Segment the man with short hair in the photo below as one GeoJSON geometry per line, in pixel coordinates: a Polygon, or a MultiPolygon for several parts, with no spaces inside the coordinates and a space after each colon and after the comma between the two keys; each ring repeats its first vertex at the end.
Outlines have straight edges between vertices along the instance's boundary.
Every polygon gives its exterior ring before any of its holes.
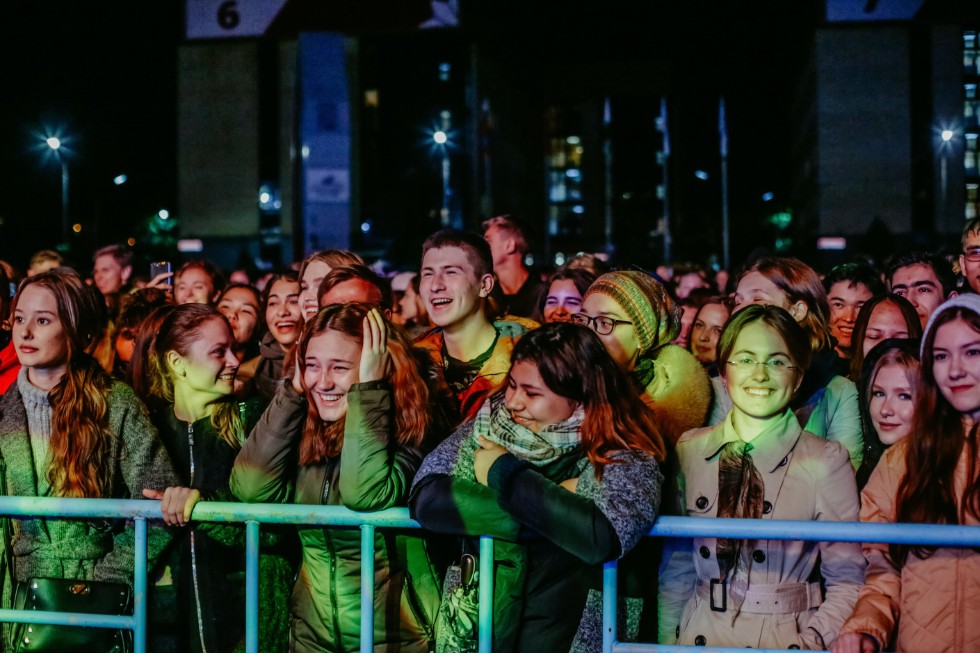
{"type": "Polygon", "coordinates": [[[955,277],[950,266],[944,258],[936,254],[922,251],[908,251],[895,256],[889,263],[887,274],[890,291],[909,300],[915,308],[923,328],[931,315],[945,300],[957,295],[955,288],[955,277]]]}
{"type": "Polygon", "coordinates": [[[962,249],[959,259],[960,272],[965,279],[968,289],[975,293],[980,293],[980,218],[975,218],[966,222],[963,229],[961,240],[962,249]]]}
{"type": "Polygon", "coordinates": [[[491,322],[487,315],[487,302],[494,284],[492,269],[493,261],[489,245],[475,234],[447,229],[432,234],[423,245],[420,279],[420,293],[434,327],[416,340],[416,346],[428,353],[447,388],[455,397],[459,406],[459,416],[465,420],[473,418],[487,396],[502,387],[510,368],[510,354],[517,341],[534,323],[513,317],[505,321],[491,322]]]}
{"type": "Polygon", "coordinates": [[[830,322],[831,334],[836,342],[835,349],[845,368],[849,373],[849,362],[852,355],[852,335],[857,317],[863,304],[875,296],[882,294],[887,290],[877,271],[863,263],[847,263],[835,267],[823,280],[830,307],[830,322]]]}
{"type": "Polygon", "coordinates": [[[387,280],[383,279],[366,266],[357,264],[337,267],[330,270],[321,282],[317,294],[320,309],[331,304],[340,303],[363,302],[379,308],[386,318],[390,319],[392,303],[390,286],[387,280]]]}
{"type": "Polygon", "coordinates": [[[48,249],[38,250],[31,258],[25,276],[30,277],[63,265],[63,257],[56,251],[48,249]]]}
{"type": "Polygon", "coordinates": [[[96,286],[107,298],[111,295],[119,293],[127,284],[132,272],[132,253],[122,246],[117,244],[104,247],[96,251],[93,257],[93,278],[96,286]]]}
{"type": "Polygon", "coordinates": [[[492,260],[492,270],[498,282],[499,291],[492,296],[499,305],[499,314],[530,318],[534,311],[536,302],[542,286],[541,280],[526,267],[525,256],[530,249],[528,231],[516,217],[509,215],[501,215],[486,220],[482,224],[485,239],[490,248],[492,260]]]}

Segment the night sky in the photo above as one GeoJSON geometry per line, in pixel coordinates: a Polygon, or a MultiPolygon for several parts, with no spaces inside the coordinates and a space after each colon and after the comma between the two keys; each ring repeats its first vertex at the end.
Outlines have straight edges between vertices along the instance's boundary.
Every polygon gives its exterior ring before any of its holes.
{"type": "MultiPolygon", "coordinates": [[[[0,107],[0,169],[6,188],[0,208],[0,256],[22,267],[33,250],[56,243],[60,230],[60,167],[50,155],[45,156],[42,134],[63,134],[70,148],[71,218],[86,225],[74,242],[80,255],[130,229],[129,224],[173,205],[175,196],[175,85],[176,45],[182,41],[183,3],[176,0],[142,0],[138,2],[50,2],[18,0],[4,3],[6,36],[0,43],[0,55],[5,91],[0,107]],[[117,174],[127,174],[128,182],[119,188],[111,182],[117,174]]],[[[589,61],[651,61],[668,65],[672,108],[677,126],[673,137],[681,206],[689,196],[715,206],[717,171],[717,100],[722,93],[727,97],[730,120],[732,208],[735,220],[754,220],[769,208],[761,203],[762,192],[775,192],[775,204],[786,200],[790,155],[789,120],[792,97],[818,15],[812,3],[764,1],[749,3],[616,3],[523,2],[497,1],[475,31],[489,46],[499,33],[500,48],[518,59],[559,57],[589,61]],[[697,168],[713,174],[707,189],[692,175],[697,168]]]]}

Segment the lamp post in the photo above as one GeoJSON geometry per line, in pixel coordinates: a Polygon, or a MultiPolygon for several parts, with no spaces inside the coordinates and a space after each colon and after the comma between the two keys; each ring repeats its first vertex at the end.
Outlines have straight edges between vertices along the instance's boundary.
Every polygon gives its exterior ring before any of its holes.
{"type": "Polygon", "coordinates": [[[68,243],[69,231],[69,173],[67,160],[63,154],[62,147],[62,142],[57,136],[51,136],[44,141],[57,158],[61,166],[62,172],[61,186],[62,232],[62,237],[64,242],[68,243]]]}

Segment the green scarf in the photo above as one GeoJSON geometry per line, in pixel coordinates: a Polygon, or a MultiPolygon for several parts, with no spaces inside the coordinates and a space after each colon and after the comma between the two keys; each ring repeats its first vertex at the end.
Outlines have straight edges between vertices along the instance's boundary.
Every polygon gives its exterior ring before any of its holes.
{"type": "Polygon", "coordinates": [[[537,433],[514,422],[509,411],[504,404],[504,392],[498,392],[485,401],[476,415],[473,430],[474,439],[481,435],[505,448],[519,459],[538,466],[543,466],[556,460],[581,446],[581,429],[585,411],[580,405],[570,417],[562,422],[544,427],[537,433]]]}

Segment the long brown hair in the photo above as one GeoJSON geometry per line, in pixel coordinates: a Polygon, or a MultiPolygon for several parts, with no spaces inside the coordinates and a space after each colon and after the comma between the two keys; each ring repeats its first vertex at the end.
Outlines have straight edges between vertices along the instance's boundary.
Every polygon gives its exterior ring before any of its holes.
{"type": "Polygon", "coordinates": [[[659,461],[665,460],[666,450],[652,411],[636,398],[636,393],[629,380],[610,357],[597,335],[589,328],[569,323],[549,323],[524,335],[514,348],[511,359],[512,365],[525,360],[534,364],[545,384],[552,392],[582,405],[584,412],[581,434],[584,451],[600,476],[604,465],[615,462],[613,452],[633,450],[646,452],[659,461]]]}
{"type": "MultiPolygon", "coordinates": [[[[305,384],[306,353],[311,339],[329,330],[334,330],[361,343],[363,339],[363,319],[373,307],[363,303],[332,304],[322,309],[305,324],[297,344],[296,362],[300,367],[302,383],[308,404],[308,411],[300,448],[299,465],[311,465],[338,456],[342,449],[346,417],[329,423],[323,421],[319,416],[311,390],[305,384]]],[[[395,418],[394,439],[402,446],[420,447],[432,421],[429,390],[420,373],[409,342],[402,332],[385,320],[388,332],[387,348],[391,360],[387,379],[393,390],[395,418]]]]}
{"type": "Polygon", "coordinates": [[[109,429],[109,413],[107,397],[113,382],[110,375],[85,351],[100,334],[100,309],[95,294],[89,291],[82,279],[74,272],[59,268],[24,279],[20,284],[13,308],[27,287],[36,286],[48,290],[55,297],[58,317],[67,344],[68,362],[66,373],[48,394],[52,409],[52,426],[50,443],[51,461],[47,470],[47,478],[55,495],[65,497],[102,498],[109,492],[113,466],[110,456],[114,435],[109,429]]]}
{"type": "Polygon", "coordinates": [[[909,339],[920,340],[922,333],[922,326],[914,307],[906,298],[893,293],[888,293],[876,296],[864,303],[857,316],[852,334],[850,375],[850,379],[856,383],[860,380],[865,357],[863,346],[867,333],[868,325],[875,309],[881,304],[890,303],[897,307],[902,315],[906,324],[909,339]]]}
{"type": "MultiPolygon", "coordinates": [[[[151,334],[142,329],[140,334],[149,340],[148,344],[138,345],[134,351],[134,358],[146,356],[145,363],[142,359],[137,365],[146,384],[146,391],[152,396],[172,405],[175,399],[174,376],[166,360],[167,353],[171,351],[187,357],[191,344],[200,338],[200,330],[203,325],[213,320],[221,322],[231,334],[231,328],[224,316],[215,308],[209,305],[192,303],[174,306],[170,305],[158,309],[148,321],[157,327],[151,334]]],[[[211,423],[220,438],[236,449],[242,445],[244,426],[239,408],[233,396],[212,403],[211,423]]]]}
{"type": "MultiPolygon", "coordinates": [[[[980,315],[966,307],[950,306],[934,316],[924,337],[921,359],[922,386],[917,396],[912,433],[906,440],[905,461],[906,471],[898,487],[896,502],[896,521],[901,523],[962,524],[967,514],[980,519],[980,480],[977,476],[977,424],[965,438],[961,415],[938,390],[933,370],[935,359],[933,350],[937,331],[944,325],[960,319],[980,335],[980,315]],[[965,446],[968,463],[966,483],[961,495],[956,495],[955,471],[965,446]]],[[[917,557],[929,557],[936,547],[914,547],[892,544],[889,548],[893,564],[899,569],[905,562],[910,551],[917,557]]]]}

